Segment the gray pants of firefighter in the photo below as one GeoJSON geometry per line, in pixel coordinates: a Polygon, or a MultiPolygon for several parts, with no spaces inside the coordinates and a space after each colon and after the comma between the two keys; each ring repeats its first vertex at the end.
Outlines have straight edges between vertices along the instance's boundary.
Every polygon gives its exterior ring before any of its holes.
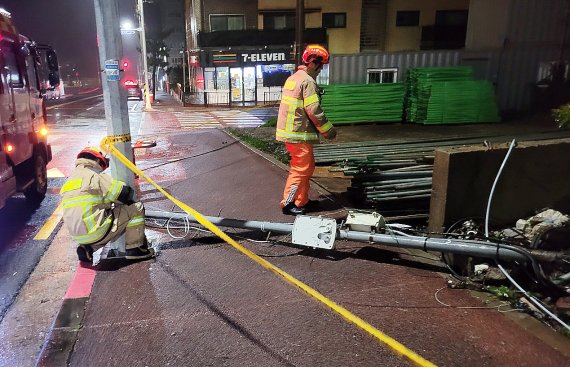
{"type": "Polygon", "coordinates": [[[138,202],[130,205],[118,205],[113,209],[114,219],[111,229],[105,237],[91,246],[95,252],[109,242],[117,238],[125,232],[125,249],[131,249],[141,246],[146,243],[146,239],[144,229],[144,215],[145,211],[142,203],[138,202]]]}

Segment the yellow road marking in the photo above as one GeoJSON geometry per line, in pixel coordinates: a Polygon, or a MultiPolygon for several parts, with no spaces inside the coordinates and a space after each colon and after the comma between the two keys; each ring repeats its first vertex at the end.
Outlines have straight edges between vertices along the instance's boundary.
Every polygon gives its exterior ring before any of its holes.
{"type": "Polygon", "coordinates": [[[100,145],[101,148],[104,152],[112,154],[128,168],[140,177],[144,179],[180,208],[193,217],[201,224],[240,252],[248,257],[263,267],[271,271],[289,283],[297,287],[313,298],[329,308],[329,309],[369,334],[392,349],[397,354],[406,358],[411,361],[414,365],[424,367],[433,367],[436,365],[425,359],[391,337],[377,329],[373,326],[317,291],[266,260],[257,255],[240,244],[230,237],[193,208],[173,197],[138,168],[119,151],[114,145],[112,139],[104,138],[100,145]]]}
{"type": "Polygon", "coordinates": [[[47,240],[55,229],[59,222],[62,217],[63,207],[62,203],[60,203],[51,215],[47,220],[39,231],[34,238],[34,240],[47,240]]]}
{"type": "Polygon", "coordinates": [[[65,175],[57,168],[52,168],[47,171],[47,177],[50,178],[56,178],[65,177],[65,175]]]}
{"type": "Polygon", "coordinates": [[[52,106],[45,108],[48,110],[65,106],[71,104],[87,100],[100,97],[103,95],[101,94],[99,95],[93,96],[77,100],[64,103],[57,105],[52,106]]]}

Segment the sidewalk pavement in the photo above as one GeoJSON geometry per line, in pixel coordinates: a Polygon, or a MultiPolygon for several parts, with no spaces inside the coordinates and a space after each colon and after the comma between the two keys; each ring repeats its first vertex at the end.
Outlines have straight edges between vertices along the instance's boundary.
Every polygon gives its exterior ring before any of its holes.
{"type": "MultiPolygon", "coordinates": [[[[409,362],[397,356],[386,346],[211,235],[191,228],[184,239],[172,239],[163,228],[148,228],[150,236],[160,242],[162,251],[156,259],[135,263],[110,261],[97,267],[92,292],[71,322],[76,337],[62,345],[61,340],[50,339],[38,364],[42,366],[60,358],[72,366],[117,366],[122,365],[159,366],[408,366],[409,362]]],[[[240,243],[319,291],[424,357],[440,365],[488,366],[501,365],[566,365],[568,358],[535,337],[527,334],[492,307],[486,309],[465,290],[448,290],[439,272],[445,271],[439,265],[421,260],[408,252],[347,242],[341,244],[336,252],[322,252],[259,241],[264,239],[250,232],[227,229],[227,233],[238,238],[240,243]],[[447,307],[433,299],[436,292],[447,302],[462,307],[447,307]]],[[[204,214],[229,218],[289,222],[293,219],[280,213],[278,204],[287,174],[281,167],[255,154],[219,129],[182,130],[177,119],[160,117],[161,108],[176,109],[168,99],[160,97],[159,111],[145,114],[141,130],[143,135],[158,134],[157,147],[137,157],[137,164],[154,180],[174,196],[204,214]]],[[[173,211],[173,206],[153,186],[140,182],[140,195],[147,209],[173,211]]],[[[185,230],[170,228],[173,235],[182,236],[185,230]]],[[[159,227],[165,223],[155,223],[148,227],[159,227]]],[[[312,199],[321,195],[313,190],[312,199]]],[[[288,241],[287,236],[279,236],[279,240],[288,241]]]]}

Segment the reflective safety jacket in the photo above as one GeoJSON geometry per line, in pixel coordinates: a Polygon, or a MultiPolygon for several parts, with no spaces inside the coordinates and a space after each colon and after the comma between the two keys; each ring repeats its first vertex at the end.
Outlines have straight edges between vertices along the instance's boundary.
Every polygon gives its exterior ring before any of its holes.
{"type": "Polygon", "coordinates": [[[94,244],[104,238],[109,232],[113,223],[112,203],[119,200],[120,196],[125,195],[125,191],[131,191],[128,185],[103,173],[101,168],[96,161],[79,157],[75,164],[76,168],[59,192],[63,195],[63,219],[73,239],[80,244],[94,244]]]}
{"type": "Polygon", "coordinates": [[[323,134],[329,131],[333,126],[328,120],[320,105],[320,101],[319,88],[313,79],[305,70],[301,69],[287,79],[283,88],[282,97],[278,114],[276,134],[276,140],[284,142],[294,143],[307,142],[309,143],[318,142],[319,138],[319,133],[323,134]]]}

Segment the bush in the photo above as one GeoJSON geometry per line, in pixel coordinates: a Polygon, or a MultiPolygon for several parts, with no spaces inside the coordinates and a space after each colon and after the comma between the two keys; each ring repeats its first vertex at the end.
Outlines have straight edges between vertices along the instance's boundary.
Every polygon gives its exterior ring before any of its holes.
{"type": "Polygon", "coordinates": [[[570,123],[570,104],[566,104],[568,105],[564,105],[557,109],[552,109],[553,116],[558,124],[560,128],[567,127],[570,123]]]}
{"type": "Polygon", "coordinates": [[[276,127],[277,125],[277,117],[273,117],[268,120],[262,125],[260,126],[265,127],[276,127]]]}

